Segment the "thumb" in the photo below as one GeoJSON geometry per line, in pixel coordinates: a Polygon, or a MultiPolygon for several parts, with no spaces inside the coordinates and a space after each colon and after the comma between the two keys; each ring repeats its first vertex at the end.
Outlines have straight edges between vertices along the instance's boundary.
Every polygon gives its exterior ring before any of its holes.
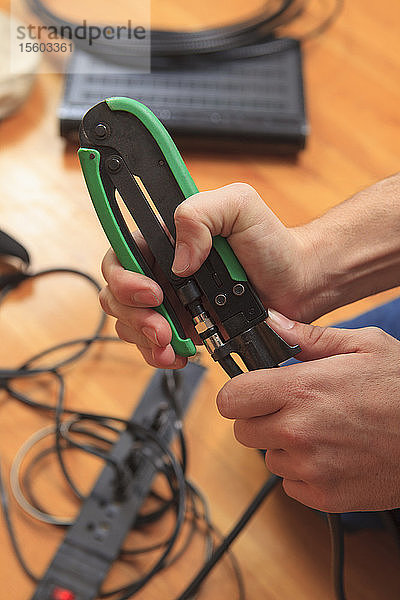
{"type": "Polygon", "coordinates": [[[343,329],[328,327],[315,326],[301,323],[290,320],[273,309],[268,309],[268,323],[272,329],[282,337],[288,344],[293,345],[298,344],[302,350],[296,357],[303,361],[318,359],[340,354],[357,353],[363,353],[371,351],[371,348],[376,346],[378,341],[382,342],[382,335],[387,335],[379,329],[372,327],[357,329],[343,329]]]}
{"type": "Polygon", "coordinates": [[[177,207],[174,217],[176,226],[176,246],[175,257],[172,268],[175,274],[182,276],[188,276],[198,270],[210,252],[213,236],[221,235],[232,242],[234,236],[245,232],[255,225],[259,226],[263,222],[267,224],[268,230],[273,232],[274,228],[284,228],[283,224],[265,204],[261,198],[251,186],[241,183],[236,183],[211,191],[201,192],[188,198],[177,207]]]}

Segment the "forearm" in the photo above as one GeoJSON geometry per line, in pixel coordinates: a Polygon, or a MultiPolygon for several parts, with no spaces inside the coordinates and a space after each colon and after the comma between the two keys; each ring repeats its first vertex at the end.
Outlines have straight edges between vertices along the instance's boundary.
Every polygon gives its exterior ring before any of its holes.
{"type": "Polygon", "coordinates": [[[313,262],[317,261],[317,267],[309,271],[310,281],[308,287],[312,296],[307,300],[312,307],[309,312],[315,318],[338,307],[378,292],[400,285],[400,173],[370,187],[335,207],[319,218],[304,226],[297,229],[313,262]]]}

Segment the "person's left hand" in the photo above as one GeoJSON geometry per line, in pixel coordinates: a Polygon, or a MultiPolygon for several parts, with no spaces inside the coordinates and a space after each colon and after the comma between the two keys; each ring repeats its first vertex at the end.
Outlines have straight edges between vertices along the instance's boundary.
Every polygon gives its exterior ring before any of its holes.
{"type": "Polygon", "coordinates": [[[400,506],[400,342],[375,327],[353,330],[316,327],[290,321],[278,313],[270,312],[269,325],[290,344],[299,344],[303,350],[297,357],[304,362],[275,369],[254,371],[240,375],[229,381],[218,394],[217,405],[222,415],[235,420],[234,429],[237,440],[248,447],[267,449],[266,464],[269,470],[283,478],[283,486],[287,494],[306,505],[327,512],[393,509],[400,506]]]}

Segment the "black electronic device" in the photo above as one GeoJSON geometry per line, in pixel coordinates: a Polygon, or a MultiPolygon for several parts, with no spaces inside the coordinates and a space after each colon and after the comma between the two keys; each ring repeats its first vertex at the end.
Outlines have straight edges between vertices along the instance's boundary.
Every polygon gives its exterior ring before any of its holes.
{"type": "Polygon", "coordinates": [[[104,62],[101,58],[78,49],[74,53],[66,80],[64,95],[59,111],[61,136],[76,142],[80,122],[86,110],[108,96],[124,96],[134,98],[149,107],[183,147],[218,149],[241,153],[245,148],[255,151],[278,153],[295,153],[304,147],[308,130],[305,110],[300,42],[289,38],[282,38],[260,44],[217,54],[195,57],[153,58],[151,73],[128,74],[126,66],[104,62]]]}

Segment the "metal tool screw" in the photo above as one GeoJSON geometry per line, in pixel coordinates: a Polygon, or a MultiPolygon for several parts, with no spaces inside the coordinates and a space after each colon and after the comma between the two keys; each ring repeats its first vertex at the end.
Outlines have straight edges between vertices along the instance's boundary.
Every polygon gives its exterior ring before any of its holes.
{"type": "Polygon", "coordinates": [[[93,160],[95,159],[95,155],[94,153],[90,153],[89,158],[89,159],[93,160]]]}
{"type": "Polygon", "coordinates": [[[158,162],[159,166],[163,166],[165,165],[165,161],[162,159],[161,158],[158,162]]]}
{"type": "Polygon", "coordinates": [[[241,284],[235,284],[233,288],[233,291],[234,295],[239,296],[243,295],[245,291],[245,289],[243,285],[241,284]]]}
{"type": "Polygon", "coordinates": [[[107,136],[108,132],[106,124],[100,123],[95,127],[95,132],[96,136],[100,138],[104,138],[107,136]]]}
{"type": "Polygon", "coordinates": [[[106,165],[108,170],[114,173],[118,171],[121,167],[122,165],[120,160],[118,157],[112,156],[107,161],[106,165]]]}
{"type": "Polygon", "coordinates": [[[221,306],[225,305],[227,300],[225,295],[223,294],[218,294],[215,298],[215,303],[220,306],[221,306]]]}

